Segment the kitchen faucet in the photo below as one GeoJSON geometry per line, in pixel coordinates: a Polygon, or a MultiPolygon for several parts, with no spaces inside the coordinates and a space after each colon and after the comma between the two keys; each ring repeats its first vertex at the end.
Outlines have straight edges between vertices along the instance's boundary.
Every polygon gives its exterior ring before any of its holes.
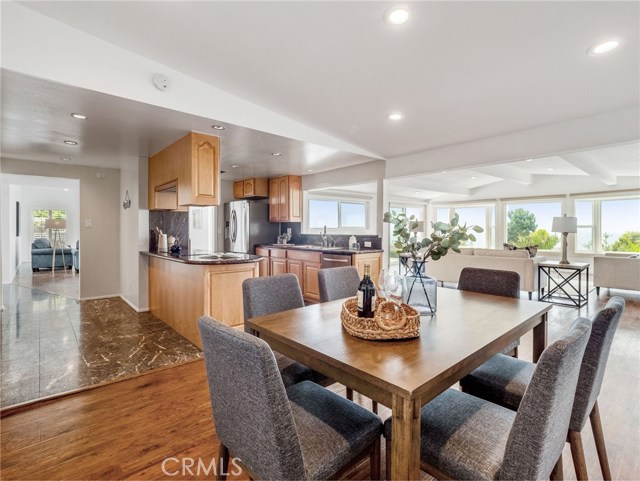
{"type": "Polygon", "coordinates": [[[330,247],[331,245],[335,245],[335,241],[331,235],[328,235],[326,231],[327,229],[326,225],[325,224],[323,232],[320,234],[322,239],[322,246],[325,247],[330,247]]]}

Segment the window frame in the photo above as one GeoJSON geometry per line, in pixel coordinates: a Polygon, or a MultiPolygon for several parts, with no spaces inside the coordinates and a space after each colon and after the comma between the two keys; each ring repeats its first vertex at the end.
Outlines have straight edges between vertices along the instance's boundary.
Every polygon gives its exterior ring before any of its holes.
{"type": "MultiPolygon", "coordinates": [[[[46,233],[46,237],[42,236],[36,237],[35,218],[34,213],[37,211],[44,211],[48,212],[48,217],[42,218],[47,219],[62,218],[68,221],[67,211],[63,209],[47,209],[31,208],[31,242],[38,239],[46,238],[53,246],[53,230],[55,229],[44,227],[43,232],[46,233]],[[64,217],[53,217],[53,211],[59,211],[64,213],[64,217]]],[[[67,245],[67,228],[63,229],[58,229],[61,241],[63,245],[67,245]]]]}
{"type": "MultiPolygon", "coordinates": [[[[483,234],[485,238],[485,247],[481,248],[495,249],[497,228],[497,202],[482,202],[470,202],[466,203],[462,202],[454,203],[431,203],[431,217],[435,223],[437,220],[437,209],[448,209],[448,218],[447,222],[449,222],[457,209],[466,208],[485,208],[485,226],[483,234]]],[[[429,234],[432,232],[430,221],[427,230],[429,234]]],[[[474,243],[473,247],[479,248],[474,243]]],[[[478,234],[473,234],[478,238],[478,234]]]]}
{"type": "MultiPolygon", "coordinates": [[[[526,204],[559,203],[560,207],[560,216],[566,214],[565,197],[557,196],[547,196],[549,197],[525,198],[517,198],[503,199],[502,204],[502,208],[503,230],[502,228],[503,243],[508,243],[508,206],[516,204],[526,204]]],[[[558,249],[538,249],[538,252],[541,252],[551,254],[556,254],[562,251],[562,234],[554,233],[549,229],[549,234],[557,234],[559,239],[558,245],[558,249]]]]}
{"type": "Polygon", "coordinates": [[[309,207],[310,200],[315,200],[332,201],[337,202],[338,227],[334,228],[328,226],[326,230],[328,234],[341,235],[375,235],[373,227],[375,224],[375,209],[372,205],[375,197],[367,196],[325,194],[313,192],[305,192],[303,195],[303,218],[302,235],[317,235],[322,228],[313,227],[309,227],[310,222],[309,207]],[[342,226],[342,206],[343,203],[364,205],[365,209],[365,227],[354,227],[342,226]]]}

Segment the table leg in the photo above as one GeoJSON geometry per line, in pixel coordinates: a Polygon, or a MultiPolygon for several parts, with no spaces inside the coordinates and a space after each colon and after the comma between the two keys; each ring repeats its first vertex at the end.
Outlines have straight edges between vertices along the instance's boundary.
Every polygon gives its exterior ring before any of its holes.
{"type": "Polygon", "coordinates": [[[547,343],[547,332],[548,316],[545,312],[541,317],[541,322],[533,328],[533,363],[537,362],[546,347],[547,343]]]}
{"type": "Polygon", "coordinates": [[[420,480],[420,401],[416,399],[408,399],[395,395],[392,400],[392,415],[393,419],[391,441],[391,474],[387,473],[387,480],[420,480]]]}

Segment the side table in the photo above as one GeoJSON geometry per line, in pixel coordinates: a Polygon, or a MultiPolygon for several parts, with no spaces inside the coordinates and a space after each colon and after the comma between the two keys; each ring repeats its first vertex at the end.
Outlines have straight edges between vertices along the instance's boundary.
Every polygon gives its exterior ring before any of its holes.
{"type": "Polygon", "coordinates": [[[580,308],[588,303],[589,288],[588,287],[589,271],[590,263],[579,263],[561,264],[557,261],[538,263],[538,300],[567,306],[580,308]],[[541,280],[543,273],[546,277],[546,290],[541,280]],[[577,287],[571,281],[577,279],[577,287]],[[583,273],[586,273],[586,277],[583,282],[583,273]],[[552,277],[552,274],[556,274],[557,278],[552,277]]]}

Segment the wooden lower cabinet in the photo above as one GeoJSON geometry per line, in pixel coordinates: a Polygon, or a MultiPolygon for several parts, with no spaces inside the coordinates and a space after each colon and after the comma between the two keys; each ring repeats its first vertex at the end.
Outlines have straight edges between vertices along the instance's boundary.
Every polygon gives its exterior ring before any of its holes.
{"type": "Polygon", "coordinates": [[[149,300],[151,313],[162,320],[195,345],[202,348],[197,322],[201,316],[206,315],[231,326],[240,326],[244,323],[242,285],[244,280],[259,276],[259,266],[257,262],[234,264],[190,264],[149,256],[149,300]]]}
{"type": "Polygon", "coordinates": [[[369,264],[371,267],[371,278],[377,287],[378,278],[382,268],[382,253],[361,253],[352,255],[352,265],[356,267],[362,279],[364,275],[364,268],[365,264],[369,264]]]}
{"type": "Polygon", "coordinates": [[[287,273],[292,273],[297,277],[303,293],[305,292],[303,287],[304,283],[303,272],[303,261],[295,259],[287,259],[286,263],[287,265],[287,273]]]}
{"type": "Polygon", "coordinates": [[[287,263],[286,259],[278,258],[270,258],[270,275],[278,275],[287,273],[287,263]]]}
{"type": "Polygon", "coordinates": [[[305,300],[315,302],[320,302],[318,273],[321,268],[321,263],[305,262],[303,264],[303,295],[305,300]]]}
{"type": "Polygon", "coordinates": [[[270,275],[270,268],[269,249],[265,248],[257,247],[256,250],[256,255],[264,257],[259,262],[259,276],[261,277],[270,275]]]}

